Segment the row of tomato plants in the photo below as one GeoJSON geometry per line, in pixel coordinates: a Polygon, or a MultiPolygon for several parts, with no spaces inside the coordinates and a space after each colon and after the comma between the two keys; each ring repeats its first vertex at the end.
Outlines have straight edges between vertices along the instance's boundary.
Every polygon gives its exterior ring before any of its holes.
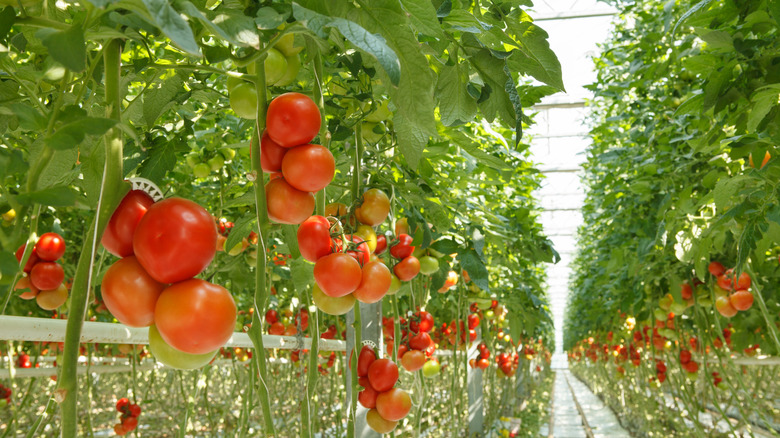
{"type": "Polygon", "coordinates": [[[576,256],[565,343],[579,373],[603,394],[637,433],[708,434],[734,434],[755,423],[777,433],[777,417],[772,403],[778,389],[772,380],[763,383],[760,378],[777,370],[772,366],[741,366],[739,359],[780,355],[780,302],[772,291],[780,284],[777,243],[780,239],[778,192],[777,110],[774,71],[779,15],[769,2],[672,2],[665,6],[652,1],[615,3],[621,17],[595,64],[598,72],[593,109],[592,145],[588,151],[585,178],[588,187],[579,252],[576,256]],[[719,428],[699,417],[711,412],[719,428]]]}

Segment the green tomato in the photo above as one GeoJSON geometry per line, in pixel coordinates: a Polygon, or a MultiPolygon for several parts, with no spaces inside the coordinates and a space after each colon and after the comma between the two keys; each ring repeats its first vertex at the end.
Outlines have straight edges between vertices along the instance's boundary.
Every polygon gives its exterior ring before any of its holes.
{"type": "Polygon", "coordinates": [[[229,94],[230,105],[233,110],[239,117],[247,119],[256,119],[257,103],[257,97],[255,87],[251,84],[245,82],[234,87],[233,89],[229,94]]]}
{"type": "Polygon", "coordinates": [[[666,312],[663,309],[657,308],[655,309],[654,310],[654,316],[656,320],[661,321],[666,321],[668,316],[666,312]]]}
{"type": "Polygon", "coordinates": [[[214,157],[210,158],[207,162],[210,167],[211,171],[219,171],[224,166],[225,162],[224,158],[220,155],[215,155],[214,157]]]}
{"type": "Polygon", "coordinates": [[[493,310],[491,309],[485,311],[485,318],[489,319],[493,319],[495,316],[495,314],[493,310]]]}
{"type": "Polygon", "coordinates": [[[203,354],[191,354],[179,351],[166,343],[161,336],[155,325],[149,326],[149,349],[158,362],[170,367],[178,369],[196,369],[206,365],[216,356],[218,350],[203,354]]]}
{"type": "Polygon", "coordinates": [[[425,275],[431,275],[439,271],[439,262],[436,258],[429,256],[424,256],[419,259],[420,265],[420,272],[425,275]]]}
{"type": "Polygon", "coordinates": [[[389,295],[393,295],[397,293],[400,289],[402,285],[402,282],[396,277],[394,273],[391,272],[391,284],[389,289],[388,290],[387,294],[389,295]]]}
{"type": "Polygon", "coordinates": [[[423,376],[427,378],[431,378],[439,374],[441,367],[440,363],[435,359],[429,359],[423,366],[422,370],[423,376]]]}
{"type": "Polygon", "coordinates": [[[343,315],[353,309],[356,299],[351,293],[341,297],[331,297],[323,293],[316,283],[312,288],[312,299],[317,308],[323,312],[330,315],[343,315]]]}
{"type": "Polygon", "coordinates": [[[4,399],[0,399],[0,409],[5,408],[8,404],[7,399],[3,398],[4,399]]]}
{"type": "Polygon", "coordinates": [[[196,178],[204,178],[210,175],[211,170],[210,166],[206,163],[200,163],[196,165],[192,168],[193,174],[196,178]]]}
{"type": "Polygon", "coordinates": [[[368,122],[377,123],[388,119],[392,114],[388,107],[388,101],[386,100],[379,104],[373,112],[366,116],[365,120],[368,122]]]}
{"type": "Polygon", "coordinates": [[[201,163],[202,161],[198,153],[194,152],[193,152],[186,155],[185,158],[187,164],[190,168],[194,168],[197,164],[201,163]]]}
{"type": "Polygon", "coordinates": [[[229,92],[231,91],[237,86],[244,83],[249,83],[240,78],[232,76],[228,76],[227,83],[227,87],[229,92]]]}
{"type": "Polygon", "coordinates": [[[286,57],[291,57],[296,55],[303,50],[303,47],[296,47],[294,44],[294,34],[290,33],[281,37],[274,47],[274,48],[282,53],[286,57]]]}
{"type": "Polygon", "coordinates": [[[683,313],[687,308],[687,303],[683,302],[682,303],[678,302],[673,302],[670,308],[670,311],[676,315],[679,315],[683,313]]]}
{"type": "Polygon", "coordinates": [[[235,157],[236,153],[235,149],[228,147],[223,147],[219,149],[219,153],[221,154],[225,161],[230,161],[235,157]]]}
{"type": "Polygon", "coordinates": [[[294,55],[286,58],[287,63],[287,67],[285,73],[279,80],[274,83],[275,86],[285,87],[293,83],[297,77],[299,71],[301,66],[299,55],[294,55]]]}
{"type": "MultiPolygon", "coordinates": [[[[267,53],[267,57],[264,63],[265,77],[266,85],[272,85],[281,79],[285,75],[287,68],[287,61],[284,55],[278,50],[274,48],[270,48],[267,53]]],[[[254,62],[247,65],[247,72],[252,75],[256,74],[255,66],[254,62]]]]}

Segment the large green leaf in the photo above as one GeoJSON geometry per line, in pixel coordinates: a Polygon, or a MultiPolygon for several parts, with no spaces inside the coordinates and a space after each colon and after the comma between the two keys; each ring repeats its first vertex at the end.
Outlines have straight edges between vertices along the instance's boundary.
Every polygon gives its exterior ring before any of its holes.
{"type": "Polygon", "coordinates": [[[530,22],[518,22],[508,21],[508,28],[514,34],[519,41],[519,50],[514,50],[507,60],[507,64],[512,71],[517,71],[531,76],[540,81],[556,88],[561,91],[565,91],[560,63],[556,55],[549,47],[548,34],[541,28],[530,22]]]}
{"type": "Polygon", "coordinates": [[[400,81],[401,71],[400,63],[397,55],[387,44],[385,40],[381,35],[373,34],[355,22],[342,18],[328,17],[293,3],[293,11],[295,18],[322,38],[327,38],[325,28],[335,28],[349,41],[354,45],[375,57],[388,75],[393,85],[398,85],[400,81]]]}
{"type": "Polygon", "coordinates": [[[116,125],[116,120],[105,118],[89,117],[85,117],[64,125],[55,130],[55,132],[46,139],[46,144],[53,149],[58,150],[62,150],[75,148],[80,145],[86,135],[100,136],[116,125]]]}
{"type": "Polygon", "coordinates": [[[437,86],[437,96],[439,103],[441,122],[447,126],[452,126],[464,124],[473,120],[477,110],[477,104],[475,99],[468,93],[467,88],[461,78],[461,69],[459,65],[445,65],[440,69],[437,86]]]}
{"type": "Polygon", "coordinates": [[[155,23],[171,40],[183,50],[188,53],[196,56],[200,55],[200,50],[192,31],[188,24],[176,10],[165,0],[142,0],[155,23]]]}
{"type": "Polygon", "coordinates": [[[47,28],[39,30],[37,34],[43,44],[48,50],[50,55],[53,59],[73,72],[82,72],[86,67],[86,44],[84,38],[83,29],[81,26],[73,25],[67,29],[59,31],[55,31],[47,28]]]}

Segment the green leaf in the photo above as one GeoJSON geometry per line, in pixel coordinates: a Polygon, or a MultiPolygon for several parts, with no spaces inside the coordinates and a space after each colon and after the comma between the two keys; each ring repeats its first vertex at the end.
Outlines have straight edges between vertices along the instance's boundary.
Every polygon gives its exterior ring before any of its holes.
{"type": "Polygon", "coordinates": [[[765,87],[763,87],[756,92],[752,99],[753,105],[749,114],[747,124],[747,128],[749,132],[753,132],[757,129],[759,124],[763,121],[766,116],[778,103],[778,98],[780,95],[780,86],[776,85],[765,87]]]}
{"type": "Polygon", "coordinates": [[[5,40],[13,25],[15,21],[16,14],[14,8],[10,6],[6,6],[0,13],[0,40],[5,40]]]}
{"type": "Polygon", "coordinates": [[[155,23],[162,31],[166,35],[177,45],[183,50],[188,53],[196,56],[200,55],[199,47],[195,39],[192,31],[188,24],[177,11],[172,8],[168,1],[164,0],[143,0],[143,2],[149,12],[155,23]]]}
{"type": "Polygon", "coordinates": [[[60,127],[51,135],[46,140],[46,144],[53,149],[58,150],[65,150],[75,148],[80,145],[86,135],[93,135],[98,136],[104,134],[116,124],[116,120],[105,118],[89,117],[85,117],[81,119],[64,125],[60,127]]]}
{"type": "Polygon", "coordinates": [[[14,103],[9,105],[12,114],[16,116],[19,121],[20,126],[23,130],[36,131],[34,130],[45,131],[47,124],[47,119],[35,108],[25,103],[14,103]]]}
{"type": "Polygon", "coordinates": [[[151,128],[162,113],[175,104],[174,99],[179,92],[183,91],[183,79],[179,74],[166,79],[160,88],[156,88],[149,90],[144,94],[143,109],[143,115],[147,126],[151,128]]]}
{"type": "MultiPolygon", "coordinates": [[[[234,45],[245,47],[253,47],[259,50],[259,40],[253,20],[240,13],[228,10],[224,13],[220,13],[213,17],[214,22],[205,16],[195,5],[186,0],[177,2],[177,6],[185,13],[191,17],[197,19],[215,35],[234,45]],[[240,22],[240,25],[236,25],[236,21],[240,22]],[[235,15],[235,19],[230,17],[235,15]],[[225,31],[230,29],[230,33],[225,31]],[[250,41],[243,41],[246,39],[250,41]]],[[[215,15],[213,12],[209,11],[211,15],[215,15]]]]}
{"type": "Polygon", "coordinates": [[[401,4],[409,16],[412,27],[419,33],[441,39],[445,37],[444,33],[437,18],[436,12],[430,0],[401,0],[401,4]]]}
{"type": "Polygon", "coordinates": [[[299,293],[309,292],[307,291],[314,281],[313,272],[314,265],[301,257],[290,260],[289,264],[294,286],[299,293]]]}
{"type": "Polygon", "coordinates": [[[472,121],[476,115],[477,107],[476,100],[469,95],[466,85],[461,80],[460,66],[456,65],[450,66],[446,65],[441,68],[438,79],[437,88],[437,95],[439,103],[441,122],[446,126],[452,126],[464,124],[472,121]]]}
{"type": "Polygon", "coordinates": [[[470,13],[466,10],[462,9],[456,9],[444,18],[443,22],[449,26],[454,30],[464,32],[479,34],[484,30],[482,24],[470,13]]]}
{"type": "Polygon", "coordinates": [[[7,277],[13,277],[19,269],[19,265],[14,254],[10,252],[2,251],[4,252],[0,252],[0,279],[7,277]]]}
{"type": "Polygon", "coordinates": [[[459,252],[461,249],[460,245],[456,242],[450,239],[443,238],[436,241],[431,245],[431,249],[439,252],[445,254],[453,254],[459,252]]]}
{"type": "Polygon", "coordinates": [[[285,23],[287,16],[281,14],[271,7],[263,7],[258,9],[255,20],[256,25],[261,29],[269,30],[278,28],[281,25],[285,23]]]}
{"type": "Polygon", "coordinates": [[[486,49],[481,49],[475,55],[470,58],[470,61],[490,90],[489,97],[478,102],[479,107],[486,119],[490,122],[494,120],[497,114],[507,125],[514,126],[516,121],[516,116],[513,104],[505,90],[505,84],[512,78],[507,76],[505,68],[506,62],[502,59],[494,57],[490,51],[486,49]]]}
{"type": "Polygon", "coordinates": [[[67,29],[60,31],[55,31],[52,29],[42,29],[35,34],[40,38],[43,45],[47,48],[52,59],[74,72],[80,72],[86,69],[86,44],[84,39],[83,30],[80,26],[74,25],[67,29]]]}
{"type": "Polygon", "coordinates": [[[736,194],[741,188],[744,182],[750,178],[746,175],[736,175],[730,178],[725,178],[718,181],[713,192],[716,207],[721,210],[733,202],[733,199],[736,194]]]}
{"type": "Polygon", "coordinates": [[[672,37],[675,34],[679,26],[689,17],[708,5],[713,0],[703,0],[695,5],[685,13],[683,15],[676,23],[672,31],[672,37]]]}
{"type": "Polygon", "coordinates": [[[399,85],[401,74],[401,66],[397,55],[387,44],[384,38],[380,35],[372,34],[355,22],[341,18],[331,18],[302,7],[296,3],[293,3],[293,12],[297,20],[301,22],[308,28],[322,37],[326,37],[324,28],[329,27],[335,28],[349,41],[354,45],[375,57],[388,75],[393,85],[399,85]]]}
{"type": "Polygon", "coordinates": [[[221,12],[212,18],[214,25],[220,30],[219,35],[229,35],[229,40],[236,41],[236,45],[258,49],[260,48],[260,41],[255,21],[239,12],[227,10],[221,12]]]}
{"type": "Polygon", "coordinates": [[[17,196],[17,201],[22,204],[29,205],[36,203],[48,206],[59,207],[65,207],[74,205],[76,200],[76,194],[71,188],[63,186],[53,187],[28,193],[24,193],[17,196]]]}
{"type": "Polygon", "coordinates": [[[530,22],[516,22],[509,20],[507,24],[510,31],[516,35],[516,39],[519,43],[519,50],[513,50],[506,62],[510,70],[527,74],[544,83],[554,87],[561,91],[565,91],[560,63],[556,55],[550,48],[548,41],[548,34],[541,28],[530,22]]]}
{"type": "Polygon", "coordinates": [[[166,173],[174,168],[176,161],[176,148],[175,141],[163,142],[154,146],[149,150],[149,154],[146,159],[142,162],[138,172],[139,176],[150,180],[160,186],[163,186],[164,178],[166,173]]]}
{"type": "Polygon", "coordinates": [[[232,199],[225,202],[224,207],[227,208],[242,206],[252,206],[256,203],[254,191],[250,189],[249,191],[237,197],[232,199]]]}
{"type": "MultiPolygon", "coordinates": [[[[255,225],[256,223],[256,216],[252,213],[247,213],[246,215],[236,220],[234,226],[229,233],[224,247],[226,252],[230,251],[233,248],[240,243],[241,243],[244,238],[248,237],[251,231],[257,232],[255,225]]],[[[258,253],[256,257],[263,257],[267,255],[258,253]]]]}
{"type": "Polygon", "coordinates": [[[470,249],[459,254],[457,258],[461,265],[468,273],[472,281],[480,288],[486,291],[490,291],[488,273],[483,261],[474,249],[470,249]]]}

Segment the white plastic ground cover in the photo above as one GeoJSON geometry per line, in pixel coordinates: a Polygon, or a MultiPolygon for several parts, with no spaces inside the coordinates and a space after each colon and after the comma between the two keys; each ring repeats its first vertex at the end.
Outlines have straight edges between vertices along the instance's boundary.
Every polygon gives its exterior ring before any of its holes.
{"type": "MultiPolygon", "coordinates": [[[[0,316],[0,340],[44,342],[64,342],[67,321],[58,319],[24,317],[14,316],[0,316]]],[[[133,328],[121,324],[94,322],[83,322],[80,343],[148,344],[148,328],[133,328]]],[[[263,335],[264,348],[269,349],[311,349],[311,339],[306,337],[301,338],[304,345],[300,345],[298,337],[293,336],[263,335]]],[[[223,347],[233,347],[252,348],[253,345],[247,333],[236,332],[223,347]]],[[[346,342],[339,340],[319,339],[319,347],[320,351],[346,351],[346,342]]]]}

